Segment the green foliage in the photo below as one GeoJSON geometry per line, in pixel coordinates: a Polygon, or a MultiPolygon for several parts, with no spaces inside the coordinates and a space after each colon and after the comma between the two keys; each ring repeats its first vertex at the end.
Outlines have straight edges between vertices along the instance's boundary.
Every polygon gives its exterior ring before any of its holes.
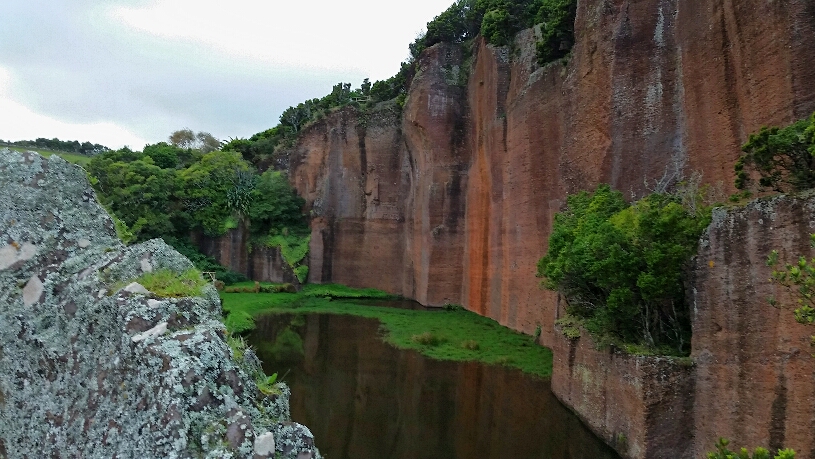
{"type": "Polygon", "coordinates": [[[289,232],[286,227],[279,233],[267,238],[266,245],[270,247],[279,247],[284,261],[292,270],[300,283],[305,282],[308,273],[308,269],[307,265],[300,264],[305,260],[309,250],[309,246],[311,235],[307,232],[307,228],[301,228],[299,232],[289,232]]]}
{"type": "Polygon", "coordinates": [[[224,324],[226,327],[228,333],[233,334],[241,334],[255,329],[255,322],[252,315],[244,311],[237,311],[228,314],[224,320],[224,324]]]}
{"type": "Polygon", "coordinates": [[[435,347],[447,341],[445,337],[438,336],[431,332],[423,332],[423,333],[412,335],[411,338],[412,341],[423,346],[431,346],[435,347]]]}
{"type": "Polygon", "coordinates": [[[583,324],[581,320],[571,315],[567,314],[555,321],[555,325],[565,337],[571,340],[579,338],[581,335],[581,328],[583,324]]]}
{"type": "Polygon", "coordinates": [[[98,155],[91,160],[87,167],[93,185],[103,206],[125,224],[136,240],[141,241],[167,234],[171,234],[176,230],[171,218],[173,211],[173,194],[175,190],[176,175],[174,170],[164,169],[155,165],[152,158],[124,149],[98,155]]]}
{"type": "Polygon", "coordinates": [[[177,194],[183,205],[183,210],[188,217],[191,229],[201,229],[206,235],[217,236],[224,234],[227,230],[228,217],[232,216],[233,211],[228,201],[229,192],[235,188],[240,176],[250,171],[250,167],[237,152],[214,151],[207,154],[188,168],[179,172],[179,189],[177,194]]]}
{"type": "Polygon", "coordinates": [[[294,268],[293,269],[295,276],[301,284],[305,282],[308,277],[309,267],[306,265],[301,265],[294,268]]]}
{"type": "MultiPolygon", "coordinates": [[[[794,311],[795,320],[803,325],[815,326],[815,258],[808,260],[800,255],[796,264],[786,263],[783,268],[775,269],[778,264],[778,252],[773,250],[766,261],[767,265],[774,268],[771,275],[770,281],[784,288],[795,300],[798,307],[794,311]]],[[[810,244],[815,248],[815,234],[810,234],[810,244]]],[[[778,305],[774,298],[769,298],[769,303],[774,306],[778,305]]],[[[815,336],[811,336],[811,343],[815,348],[815,336]]]]}
{"type": "Polygon", "coordinates": [[[161,142],[157,144],[146,145],[143,150],[143,155],[151,157],[155,165],[163,169],[176,169],[181,165],[180,160],[186,156],[187,156],[185,150],[165,142],[161,142]]]}
{"type": "Polygon", "coordinates": [[[246,352],[250,347],[242,336],[235,334],[228,334],[226,341],[232,352],[234,360],[238,362],[242,362],[246,352]]]}
{"type": "MultiPolygon", "coordinates": [[[[286,175],[279,171],[268,170],[261,175],[251,192],[251,203],[248,207],[248,215],[252,223],[252,231],[259,234],[282,233],[285,228],[290,227],[302,231],[308,230],[302,211],[306,201],[297,194],[291,186],[286,175]]],[[[303,260],[304,254],[293,263],[303,260]]]]}
{"type": "Polygon", "coordinates": [[[561,294],[567,302],[567,313],[582,320],[585,328],[600,341],[638,343],[653,348],[669,346],[679,354],[688,352],[690,328],[687,306],[684,301],[683,268],[696,249],[699,236],[710,221],[710,209],[700,205],[694,213],[682,206],[678,195],[652,194],[629,207],[620,193],[612,190],[606,185],[600,185],[594,193],[582,192],[568,197],[567,210],[556,215],[547,253],[538,263],[538,276],[543,278],[542,285],[561,294]]]}
{"type": "Polygon", "coordinates": [[[0,145],[6,145],[12,147],[20,147],[23,149],[40,149],[49,150],[53,152],[64,152],[88,157],[103,153],[110,150],[108,147],[98,144],[93,144],[89,142],[69,141],[63,141],[57,138],[48,139],[46,138],[38,138],[35,140],[27,140],[11,142],[4,142],[0,141],[0,145]]]}
{"type": "Polygon", "coordinates": [[[537,57],[540,65],[556,60],[565,56],[569,53],[574,43],[574,24],[576,12],[576,2],[572,0],[543,0],[536,16],[536,22],[541,24],[541,38],[536,44],[537,57]]]}
{"type": "MultiPolygon", "coordinates": [[[[165,269],[145,273],[133,281],[143,285],[145,288],[159,297],[182,298],[180,297],[200,296],[203,288],[207,283],[198,270],[193,268],[182,273],[178,273],[165,269]]],[[[128,282],[116,287],[124,287],[128,282]]]]}
{"type": "Polygon", "coordinates": [[[758,446],[751,455],[746,448],[741,448],[737,453],[728,449],[729,441],[721,437],[716,444],[716,451],[707,454],[707,459],[769,459],[773,457],[773,459],[795,459],[795,451],[791,449],[785,449],[779,450],[775,456],[772,456],[768,450],[758,446]]]}
{"type": "Polygon", "coordinates": [[[273,372],[273,374],[262,379],[257,382],[258,388],[263,394],[270,395],[279,394],[280,392],[276,385],[278,374],[273,372]]]}
{"type": "Polygon", "coordinates": [[[505,9],[492,9],[485,12],[482,23],[481,29],[481,33],[487,41],[489,43],[499,46],[504,46],[508,45],[511,38],[510,34],[512,31],[510,13],[505,9]]]}
{"type": "Polygon", "coordinates": [[[303,291],[303,295],[307,297],[358,299],[368,298],[369,299],[389,299],[394,296],[380,290],[370,288],[364,289],[357,289],[338,284],[311,284],[304,287],[303,291]]]}
{"type": "Polygon", "coordinates": [[[108,210],[108,212],[113,220],[116,233],[118,238],[126,245],[132,244],[136,238],[134,234],[130,230],[124,222],[120,219],[113,213],[108,210]]]}
{"type": "Polygon", "coordinates": [[[565,56],[570,51],[574,41],[574,23],[576,11],[576,1],[572,0],[459,0],[427,24],[427,32],[415,40],[409,47],[413,59],[417,59],[423,50],[439,42],[460,43],[473,37],[480,33],[488,43],[500,46],[510,45],[514,35],[521,30],[541,23],[542,36],[536,45],[539,63],[543,64],[565,56]]]}
{"type": "Polygon", "coordinates": [[[798,191],[815,187],[815,113],[810,117],[783,128],[775,127],[762,127],[758,133],[751,134],[747,142],[742,147],[743,154],[734,166],[736,177],[735,186],[739,189],[746,189],[754,186],[752,179],[755,174],[759,175],[758,189],[769,189],[779,192],[798,191]]]}

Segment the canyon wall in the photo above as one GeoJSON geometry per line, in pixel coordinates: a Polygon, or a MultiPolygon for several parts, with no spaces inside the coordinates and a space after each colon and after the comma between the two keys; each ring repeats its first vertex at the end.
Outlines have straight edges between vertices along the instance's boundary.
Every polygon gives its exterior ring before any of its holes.
{"type": "MultiPolygon", "coordinates": [[[[598,349],[585,331],[579,339],[569,339],[560,334],[556,335],[552,349],[554,354],[552,383],[552,390],[562,402],[574,410],[593,431],[626,458],[669,458],[682,459],[703,458],[704,454],[692,455],[693,447],[694,397],[695,369],[690,359],[630,355],[612,348],[598,349]]],[[[713,442],[709,442],[707,449],[712,449],[713,442]]]]}
{"type": "Polygon", "coordinates": [[[246,275],[249,279],[268,282],[299,284],[295,275],[283,260],[280,249],[276,247],[252,246],[249,239],[249,232],[244,227],[229,230],[224,236],[216,237],[210,237],[197,232],[190,235],[193,242],[203,254],[214,258],[221,264],[228,267],[232,270],[246,275]]]}
{"type": "Polygon", "coordinates": [[[613,445],[622,433],[629,441],[618,449],[629,457],[665,457],[658,444],[666,441],[661,403],[682,414],[678,439],[694,438],[689,449],[677,444],[672,457],[699,457],[722,434],[741,444],[790,445],[812,459],[812,367],[804,358],[801,327],[762,301],[763,258],[771,245],[806,249],[806,223],[769,238],[758,214],[716,220],[696,278],[693,354],[694,367],[672,367],[666,380],[687,392],[683,399],[650,381],[669,369],[564,341],[553,326],[560,313],[556,296],[539,288],[535,265],[546,250],[553,217],[569,194],[607,182],[633,199],[695,170],[724,197],[733,191],[733,166],[748,135],[764,125],[784,125],[815,112],[815,3],[811,0],[578,0],[575,45],[570,58],[539,67],[534,57],[535,28],[519,33],[513,47],[497,48],[477,40],[472,46],[440,44],[424,51],[403,109],[391,101],[367,110],[345,107],[306,127],[290,153],[290,178],[313,214],[309,281],[378,288],[432,305],[456,303],[528,334],[541,325],[541,343],[556,350],[555,392],[613,445]],[[580,385],[580,376],[590,375],[595,385],[580,385]]]}
{"type": "Polygon", "coordinates": [[[729,438],[739,445],[764,445],[774,449],[784,446],[795,450],[800,458],[815,459],[815,356],[809,340],[815,329],[795,322],[792,310],[798,302],[787,295],[784,289],[769,282],[772,269],[766,265],[767,254],[778,249],[780,263],[796,263],[800,255],[811,257],[815,254],[809,247],[810,233],[815,233],[815,194],[799,197],[778,197],[755,200],[742,209],[733,210],[715,209],[712,223],[702,241],[694,270],[692,305],[693,323],[692,356],[696,369],[694,407],[695,457],[701,457],[720,435],[729,438]],[[768,303],[767,298],[776,298],[780,307],[775,308],[768,303]]]}
{"type": "Polygon", "coordinates": [[[576,45],[569,60],[538,67],[534,57],[535,29],[520,32],[513,47],[497,48],[478,41],[471,47],[440,43],[423,53],[403,110],[391,102],[363,112],[348,106],[305,128],[291,154],[290,177],[314,214],[310,281],[376,287],[432,305],[457,303],[529,334],[542,324],[542,344],[553,344],[552,324],[557,315],[555,295],[539,290],[535,264],[545,251],[552,220],[568,194],[606,182],[632,197],[641,196],[675,174],[698,171],[724,195],[732,192],[732,166],[747,135],[763,125],[788,123],[815,112],[815,65],[815,7],[811,1],[763,2],[652,0],[634,1],[590,0],[578,2],[576,45]]]}

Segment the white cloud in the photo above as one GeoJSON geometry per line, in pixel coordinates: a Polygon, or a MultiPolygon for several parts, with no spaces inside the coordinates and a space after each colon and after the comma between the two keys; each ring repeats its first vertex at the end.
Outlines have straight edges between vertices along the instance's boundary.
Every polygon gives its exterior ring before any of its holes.
{"type": "Polygon", "coordinates": [[[407,5],[368,0],[337,2],[302,0],[294,2],[234,0],[228,2],[203,0],[6,0],[0,26],[0,83],[5,91],[0,97],[0,118],[13,120],[0,126],[0,138],[20,139],[42,137],[83,140],[91,125],[101,133],[86,140],[112,146],[164,140],[171,131],[184,127],[207,131],[220,138],[246,137],[275,125],[285,107],[329,93],[333,84],[342,81],[358,86],[364,78],[383,79],[395,74],[408,54],[408,45],[433,17],[443,11],[454,0],[418,0],[407,5]]]}
{"type": "Polygon", "coordinates": [[[343,69],[361,72],[374,79],[384,79],[395,73],[408,54],[407,46],[433,17],[451,4],[452,0],[427,0],[391,6],[380,0],[361,0],[346,2],[308,0],[293,2],[259,2],[252,0],[234,0],[228,3],[196,0],[164,0],[145,7],[117,7],[108,10],[109,16],[133,28],[162,38],[197,43],[231,57],[302,68],[343,69]]]}
{"type": "Polygon", "coordinates": [[[114,148],[119,148],[126,145],[139,150],[148,142],[144,139],[134,134],[127,129],[111,122],[104,122],[80,124],[61,121],[34,112],[30,109],[12,100],[9,95],[12,78],[8,70],[0,67],[0,112],[3,120],[0,124],[0,139],[13,141],[22,140],[33,140],[41,137],[68,140],[90,141],[114,148]]]}

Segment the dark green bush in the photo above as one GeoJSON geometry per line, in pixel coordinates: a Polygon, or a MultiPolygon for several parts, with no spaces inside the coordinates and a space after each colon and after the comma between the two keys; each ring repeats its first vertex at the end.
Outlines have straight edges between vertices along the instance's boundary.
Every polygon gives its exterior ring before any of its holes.
{"type": "Polygon", "coordinates": [[[608,185],[600,185],[594,193],[582,192],[568,197],[566,210],[556,215],[547,253],[538,263],[538,276],[543,278],[542,285],[561,294],[566,302],[568,314],[583,320],[585,328],[601,341],[636,344],[662,352],[685,354],[689,349],[690,327],[688,310],[684,297],[683,270],[696,249],[699,236],[711,219],[709,209],[700,207],[695,213],[682,206],[680,197],[668,194],[652,194],[632,205],[625,202],[621,193],[611,190],[608,185]]]}
{"type": "Polygon", "coordinates": [[[774,127],[762,127],[759,132],[751,134],[742,148],[743,154],[736,163],[734,167],[736,175],[735,186],[739,189],[748,189],[755,186],[752,176],[759,175],[758,189],[768,189],[779,192],[799,191],[815,187],[815,114],[784,128],[774,127]]]}

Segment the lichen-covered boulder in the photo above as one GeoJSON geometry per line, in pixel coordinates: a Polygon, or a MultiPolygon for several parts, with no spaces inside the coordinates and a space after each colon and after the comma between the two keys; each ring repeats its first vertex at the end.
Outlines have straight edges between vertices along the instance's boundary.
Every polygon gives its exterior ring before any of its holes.
{"type": "Polygon", "coordinates": [[[112,220],[97,202],[83,170],[55,156],[47,160],[34,153],[21,154],[0,149],[0,458],[179,458],[216,457],[220,458],[319,457],[308,428],[290,422],[288,411],[288,388],[279,383],[276,395],[261,394],[254,379],[263,374],[251,350],[237,363],[225,339],[219,298],[214,288],[203,281],[188,295],[161,296],[137,281],[152,272],[182,276],[193,268],[189,261],[159,239],[127,248],[118,240],[112,220]]]}

